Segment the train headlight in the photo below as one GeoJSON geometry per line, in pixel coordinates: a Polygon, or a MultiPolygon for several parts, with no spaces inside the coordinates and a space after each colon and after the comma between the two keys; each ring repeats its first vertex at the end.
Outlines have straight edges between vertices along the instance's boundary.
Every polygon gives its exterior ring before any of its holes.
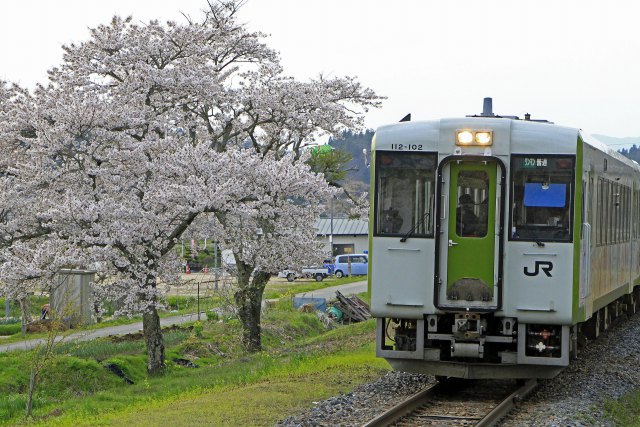
{"type": "Polygon", "coordinates": [[[492,135],[492,131],[481,130],[477,131],[463,130],[457,130],[456,133],[456,145],[463,146],[488,146],[492,145],[493,141],[492,135]]]}
{"type": "Polygon", "coordinates": [[[480,145],[486,146],[492,144],[492,132],[490,131],[479,131],[475,133],[475,141],[480,145]]]}
{"type": "Polygon", "coordinates": [[[456,140],[456,145],[472,145],[474,138],[474,134],[470,131],[465,130],[461,131],[457,131],[456,140]]]}

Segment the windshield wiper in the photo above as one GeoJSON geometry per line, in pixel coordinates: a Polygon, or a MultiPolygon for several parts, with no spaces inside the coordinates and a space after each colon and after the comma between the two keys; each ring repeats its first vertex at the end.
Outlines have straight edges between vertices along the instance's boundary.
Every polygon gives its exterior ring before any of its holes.
{"type": "Polygon", "coordinates": [[[423,216],[421,220],[412,227],[400,240],[400,242],[406,242],[408,238],[412,236],[415,231],[419,226],[423,225],[431,213],[427,211],[423,216]]]}

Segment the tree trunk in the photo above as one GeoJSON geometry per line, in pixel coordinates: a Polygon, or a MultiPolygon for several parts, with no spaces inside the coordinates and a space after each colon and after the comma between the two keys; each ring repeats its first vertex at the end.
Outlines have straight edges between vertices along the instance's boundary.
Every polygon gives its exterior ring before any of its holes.
{"type": "Polygon", "coordinates": [[[164,373],[165,363],[165,356],[164,347],[159,315],[155,307],[151,307],[143,315],[143,330],[146,346],[148,358],[148,375],[158,375],[164,373]]]}
{"type": "Polygon", "coordinates": [[[30,323],[33,319],[30,311],[30,307],[29,303],[28,298],[26,295],[25,297],[23,297],[18,300],[20,305],[22,318],[23,318],[25,323],[30,323]]]}
{"type": "Polygon", "coordinates": [[[22,335],[26,335],[26,325],[33,321],[30,311],[28,296],[23,297],[18,299],[21,311],[22,327],[21,326],[22,331],[22,335]]]}
{"type": "Polygon", "coordinates": [[[31,369],[29,385],[27,396],[27,399],[25,411],[25,416],[30,417],[32,412],[33,404],[33,396],[35,391],[38,374],[39,367],[32,367],[31,369]]]}
{"type": "Polygon", "coordinates": [[[243,345],[246,351],[251,352],[258,352],[262,350],[261,343],[261,306],[264,289],[270,277],[270,273],[258,272],[251,278],[251,273],[254,268],[241,261],[236,260],[236,265],[238,269],[237,282],[238,280],[238,289],[234,295],[240,319],[243,329],[243,345]]]}

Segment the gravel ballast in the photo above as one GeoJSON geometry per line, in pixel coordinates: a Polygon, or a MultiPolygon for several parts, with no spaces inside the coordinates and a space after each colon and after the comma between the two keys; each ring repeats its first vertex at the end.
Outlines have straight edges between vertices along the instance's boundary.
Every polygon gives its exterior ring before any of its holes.
{"type": "Polygon", "coordinates": [[[636,314],[614,326],[585,348],[577,360],[573,360],[570,366],[553,379],[541,381],[540,387],[523,403],[502,422],[501,426],[613,426],[604,416],[601,405],[608,399],[616,399],[639,388],[640,382],[640,314],[636,314]]]}
{"type": "Polygon", "coordinates": [[[306,427],[317,426],[360,426],[380,413],[400,402],[407,397],[418,392],[435,382],[435,378],[431,376],[405,373],[401,372],[389,372],[375,382],[360,385],[352,392],[332,397],[323,401],[317,402],[313,408],[300,415],[288,418],[279,422],[277,426],[284,427],[302,426],[306,427]]]}
{"type": "MultiPolygon", "coordinates": [[[[604,416],[601,405],[608,399],[615,399],[640,388],[640,314],[636,314],[628,320],[624,320],[604,333],[581,352],[578,359],[554,379],[540,381],[540,386],[507,417],[499,424],[504,427],[521,426],[613,426],[604,416]]],[[[377,381],[359,386],[352,392],[334,397],[315,403],[314,407],[303,413],[280,421],[277,426],[282,427],[305,426],[360,426],[402,400],[434,383],[434,377],[430,376],[397,372],[389,372],[377,381]]]]}

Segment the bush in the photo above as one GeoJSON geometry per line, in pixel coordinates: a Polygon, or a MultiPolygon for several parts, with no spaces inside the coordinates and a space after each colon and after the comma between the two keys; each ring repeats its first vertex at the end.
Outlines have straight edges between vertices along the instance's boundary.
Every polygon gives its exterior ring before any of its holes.
{"type": "Polygon", "coordinates": [[[195,336],[197,337],[201,337],[202,335],[203,330],[203,326],[201,322],[200,321],[196,321],[193,325],[193,331],[195,336]]]}
{"type": "Polygon", "coordinates": [[[0,336],[8,336],[16,334],[21,332],[21,324],[17,323],[13,323],[15,324],[0,324],[0,336]]]}
{"type": "Polygon", "coordinates": [[[75,396],[82,396],[118,386],[120,382],[118,378],[114,378],[103,366],[94,360],[89,360],[72,357],[56,357],[47,365],[42,373],[41,380],[39,388],[45,395],[54,396],[58,399],[63,399],[75,396]]]}
{"type": "Polygon", "coordinates": [[[197,301],[196,297],[190,296],[168,296],[166,299],[166,308],[169,310],[182,310],[197,306],[197,301]]]}

